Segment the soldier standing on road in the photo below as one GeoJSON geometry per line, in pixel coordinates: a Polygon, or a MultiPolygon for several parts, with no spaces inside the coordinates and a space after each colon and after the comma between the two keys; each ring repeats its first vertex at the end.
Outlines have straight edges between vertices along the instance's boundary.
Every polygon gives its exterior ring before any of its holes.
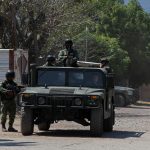
{"type": "Polygon", "coordinates": [[[15,99],[16,95],[20,92],[20,90],[17,85],[14,81],[15,77],[15,73],[12,71],[8,71],[6,74],[6,79],[2,84],[0,90],[1,95],[2,99],[2,115],[1,120],[2,130],[3,132],[7,132],[6,125],[5,127],[7,116],[8,114],[9,116],[9,124],[8,131],[11,132],[17,132],[17,130],[13,128],[13,125],[16,113],[16,104],[15,99]]]}
{"type": "Polygon", "coordinates": [[[45,65],[44,63],[44,66],[56,66],[56,60],[55,56],[51,55],[48,55],[47,57],[47,61],[45,65]]]}
{"type": "Polygon", "coordinates": [[[72,40],[68,39],[65,41],[65,45],[66,49],[60,51],[58,55],[58,61],[65,66],[69,66],[76,67],[77,65],[77,60],[79,59],[78,54],[78,52],[72,48],[73,44],[72,40]]]}

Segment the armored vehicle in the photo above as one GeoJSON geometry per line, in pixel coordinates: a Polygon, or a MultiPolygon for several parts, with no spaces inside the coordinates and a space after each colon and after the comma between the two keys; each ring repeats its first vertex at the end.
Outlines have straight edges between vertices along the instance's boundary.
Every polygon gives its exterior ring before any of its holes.
{"type": "Polygon", "coordinates": [[[115,106],[119,107],[123,107],[128,105],[131,104],[135,103],[136,102],[135,89],[127,87],[117,86],[115,86],[115,102],[114,100],[115,106]]]}
{"type": "Polygon", "coordinates": [[[104,131],[112,131],[114,123],[115,118],[114,107],[114,78],[112,73],[108,73],[104,69],[89,67],[43,67],[32,67],[31,72],[31,84],[24,92],[20,93],[18,100],[18,105],[22,107],[21,125],[21,131],[23,135],[31,135],[34,131],[34,124],[38,125],[39,130],[49,130],[51,124],[56,123],[61,120],[74,121],[81,124],[85,126],[90,125],[90,132],[92,136],[101,136],[104,131]]]}

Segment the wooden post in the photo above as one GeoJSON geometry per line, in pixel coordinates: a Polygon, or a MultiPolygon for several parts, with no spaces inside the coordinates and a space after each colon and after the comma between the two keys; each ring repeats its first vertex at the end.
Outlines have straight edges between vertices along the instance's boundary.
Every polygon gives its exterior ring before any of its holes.
{"type": "Polygon", "coordinates": [[[16,11],[15,4],[11,4],[12,20],[12,46],[15,51],[17,47],[17,42],[16,29],[16,11]]]}

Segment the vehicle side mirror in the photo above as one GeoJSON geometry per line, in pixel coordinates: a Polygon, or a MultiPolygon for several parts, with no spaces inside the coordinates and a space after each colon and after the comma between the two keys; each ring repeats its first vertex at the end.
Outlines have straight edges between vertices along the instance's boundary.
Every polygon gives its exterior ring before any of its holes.
{"type": "Polygon", "coordinates": [[[108,74],[107,77],[107,87],[110,88],[114,88],[114,74],[108,74]]]}
{"type": "Polygon", "coordinates": [[[31,64],[30,67],[29,82],[29,85],[34,87],[36,84],[36,64],[31,64]]]}

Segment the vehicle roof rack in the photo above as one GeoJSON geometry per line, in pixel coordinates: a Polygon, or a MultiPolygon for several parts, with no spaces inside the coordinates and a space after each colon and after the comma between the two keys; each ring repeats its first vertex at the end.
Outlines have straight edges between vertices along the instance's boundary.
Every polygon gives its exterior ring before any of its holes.
{"type": "Polygon", "coordinates": [[[90,62],[82,61],[77,61],[78,68],[79,67],[89,67],[96,68],[100,68],[101,63],[90,62]]]}

